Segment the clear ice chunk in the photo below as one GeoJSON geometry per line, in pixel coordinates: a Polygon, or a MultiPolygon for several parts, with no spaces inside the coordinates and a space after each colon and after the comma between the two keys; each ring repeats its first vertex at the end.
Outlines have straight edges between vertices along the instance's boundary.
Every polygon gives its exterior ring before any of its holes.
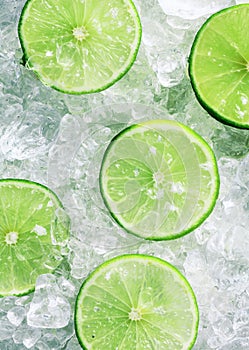
{"type": "Polygon", "coordinates": [[[6,312],[13,307],[14,307],[15,303],[17,299],[16,297],[10,296],[6,296],[8,297],[0,298],[0,311],[4,311],[6,312]]]}
{"type": "Polygon", "coordinates": [[[53,244],[55,245],[64,247],[67,243],[69,238],[70,220],[69,216],[63,208],[57,208],[55,212],[55,214],[52,220],[51,227],[51,239],[53,244]]]}
{"type": "Polygon", "coordinates": [[[241,4],[248,3],[248,0],[235,0],[236,4],[241,4]]]}
{"type": "Polygon", "coordinates": [[[40,329],[36,329],[34,328],[28,327],[23,338],[23,345],[28,349],[32,348],[37,342],[41,337],[41,331],[40,329]]]}
{"type": "Polygon", "coordinates": [[[76,289],[74,284],[73,283],[62,276],[60,277],[59,277],[57,282],[58,286],[62,293],[64,295],[69,298],[73,298],[75,295],[75,291],[76,289]]]}
{"type": "Polygon", "coordinates": [[[51,350],[51,349],[47,344],[40,340],[35,344],[35,350],[51,350]]]}
{"type": "Polygon", "coordinates": [[[28,325],[33,327],[40,328],[60,328],[64,327],[69,323],[71,312],[71,308],[69,303],[58,286],[57,284],[56,277],[53,275],[48,274],[39,276],[37,280],[34,296],[27,314],[27,321],[28,325]]]}
{"type": "Polygon", "coordinates": [[[71,319],[68,325],[65,327],[54,330],[53,331],[49,330],[43,331],[46,332],[41,340],[47,345],[51,346],[51,340],[57,343],[58,341],[59,345],[59,346],[54,349],[60,348],[61,349],[65,349],[65,347],[68,342],[73,336],[75,334],[74,327],[74,321],[75,320],[71,319]]]}
{"type": "Polygon", "coordinates": [[[241,187],[247,189],[245,190],[249,191],[249,175],[248,177],[249,169],[249,153],[242,161],[238,167],[237,170],[236,179],[238,183],[241,187]]]}
{"type": "Polygon", "coordinates": [[[189,19],[193,20],[206,15],[216,12],[221,9],[233,5],[233,0],[217,0],[213,1],[207,0],[175,0],[171,1],[167,0],[158,0],[161,7],[166,14],[174,16],[178,16],[185,19],[189,19]]]}
{"type": "Polygon", "coordinates": [[[11,338],[13,333],[14,333],[15,327],[12,323],[11,324],[6,316],[0,318],[0,341],[3,341],[11,338]]]}
{"type": "Polygon", "coordinates": [[[26,315],[26,311],[24,307],[19,306],[15,306],[8,311],[7,316],[8,319],[13,325],[18,327],[22,322],[24,319],[26,315]]]}
{"type": "Polygon", "coordinates": [[[81,347],[76,337],[76,336],[74,337],[68,342],[65,350],[81,350],[81,347]]]}

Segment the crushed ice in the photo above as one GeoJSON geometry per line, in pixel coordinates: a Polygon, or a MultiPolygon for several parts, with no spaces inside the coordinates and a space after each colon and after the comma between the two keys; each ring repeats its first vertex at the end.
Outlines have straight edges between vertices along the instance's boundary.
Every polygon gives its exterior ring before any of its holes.
{"type": "MultiPolygon", "coordinates": [[[[0,335],[1,349],[52,349],[81,350],[73,330],[73,310],[75,297],[82,281],[96,266],[108,258],[125,253],[144,253],[161,257],[176,265],[188,278],[198,298],[201,316],[200,330],[195,349],[244,350],[249,349],[248,334],[249,321],[248,268],[249,187],[248,174],[249,164],[248,151],[249,139],[248,132],[234,130],[219,123],[207,115],[195,100],[186,73],[186,67],[189,50],[195,34],[208,14],[236,3],[232,0],[212,1],[179,0],[175,1],[158,0],[135,1],[140,13],[143,26],[142,46],[133,69],[120,81],[108,90],[91,96],[75,96],[65,95],[47,88],[20,64],[22,56],[15,28],[25,0],[1,1],[0,34],[0,162],[1,177],[17,177],[30,179],[49,185],[59,195],[72,222],[70,240],[65,235],[60,243],[65,255],[65,259],[54,275],[43,275],[38,278],[35,293],[22,297],[6,297],[0,299],[0,335]],[[209,219],[190,235],[172,242],[146,242],[126,233],[113,222],[103,204],[99,193],[98,174],[103,154],[112,137],[128,125],[152,118],[171,118],[187,124],[201,134],[213,147],[218,159],[221,178],[220,198],[214,211],[209,219]]],[[[54,53],[47,51],[48,56],[57,55],[62,65],[71,65],[64,47],[54,53]]],[[[242,95],[240,109],[247,104],[247,97],[242,95]]],[[[62,220],[62,231],[68,223],[66,215],[62,220]]],[[[172,190],[182,192],[182,188],[177,185],[172,190]]],[[[57,215],[63,218],[64,212],[57,215]]],[[[56,234],[53,239],[58,243],[56,234]]]]}

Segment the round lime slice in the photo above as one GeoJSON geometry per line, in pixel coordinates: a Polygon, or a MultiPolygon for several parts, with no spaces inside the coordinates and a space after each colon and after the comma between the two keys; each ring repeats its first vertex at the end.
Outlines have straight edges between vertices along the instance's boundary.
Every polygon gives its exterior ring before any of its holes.
{"type": "Polygon", "coordinates": [[[172,265],[158,258],[142,255],[123,255],[106,262],[100,266],[86,279],[81,288],[77,298],[75,310],[75,326],[78,339],[83,348],[87,350],[139,349],[159,349],[182,350],[191,349],[195,341],[198,330],[198,309],[195,296],[187,280],[172,265]]]}
{"type": "Polygon", "coordinates": [[[212,211],[218,195],[219,185],[219,177],[215,157],[212,150],[202,138],[189,128],[175,121],[163,120],[154,120],[129,127],[116,136],[111,142],[105,153],[100,173],[100,188],[105,203],[114,219],[128,231],[146,239],[157,240],[177,238],[191,231],[202,223],[212,211]]]}
{"type": "Polygon", "coordinates": [[[214,117],[220,121],[226,124],[241,128],[249,129],[249,51],[246,37],[247,39],[249,28],[249,4],[243,4],[237,6],[231,7],[216,13],[207,20],[198,32],[192,47],[189,62],[189,71],[192,85],[197,98],[202,106],[214,117]]]}
{"type": "Polygon", "coordinates": [[[38,0],[28,0],[22,12],[19,24],[19,36],[24,55],[24,61],[38,76],[43,83],[65,93],[80,94],[100,91],[112,85],[123,76],[130,68],[135,60],[141,40],[141,25],[137,11],[131,0],[48,0],[44,1],[38,0]]]}
{"type": "Polygon", "coordinates": [[[23,295],[31,292],[34,288],[37,276],[41,274],[50,273],[58,266],[61,260],[59,246],[52,243],[53,230],[61,229],[57,220],[57,211],[62,209],[62,204],[54,193],[44,186],[30,181],[14,179],[5,179],[0,181],[0,210],[1,214],[0,225],[0,296],[13,295],[23,295]]]}

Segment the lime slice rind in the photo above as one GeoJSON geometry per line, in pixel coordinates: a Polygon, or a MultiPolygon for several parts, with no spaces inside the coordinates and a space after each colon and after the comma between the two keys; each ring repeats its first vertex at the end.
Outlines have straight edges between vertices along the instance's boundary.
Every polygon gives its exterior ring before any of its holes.
{"type": "MultiPolygon", "coordinates": [[[[0,292],[0,296],[14,295],[19,296],[26,295],[34,290],[37,276],[46,273],[52,273],[59,265],[62,259],[60,245],[52,241],[51,233],[52,229],[56,230],[59,222],[53,223],[58,209],[64,210],[63,206],[58,197],[47,187],[38,183],[20,179],[0,179],[0,195],[1,199],[0,204],[1,219],[0,228],[0,248],[1,252],[0,261],[0,276],[2,276],[0,292]]],[[[69,227],[64,227],[59,230],[64,240],[68,240],[68,235],[69,227]]]]}
{"type": "Polygon", "coordinates": [[[148,240],[164,240],[178,238],[192,231],[203,223],[205,219],[209,216],[213,209],[219,194],[219,177],[217,163],[212,149],[202,138],[189,128],[177,122],[162,120],[156,120],[131,126],[119,133],[110,143],[104,155],[99,178],[101,192],[103,200],[111,215],[118,224],[128,232],[148,240]],[[149,140],[151,134],[155,137],[160,137],[160,143],[152,145],[149,140]],[[147,154],[151,151],[155,153],[148,163],[147,154]],[[139,151],[135,149],[140,142],[143,146],[139,151]],[[134,141],[135,137],[142,139],[134,141]],[[201,211],[197,208],[202,205],[201,211]],[[160,160],[161,165],[157,166],[160,160]]]}
{"type": "Polygon", "coordinates": [[[172,347],[173,342],[177,343],[176,349],[189,350],[193,347],[197,337],[199,321],[199,313],[196,298],[190,285],[183,275],[173,266],[165,261],[155,257],[144,255],[122,255],[105,262],[89,275],[82,285],[76,300],[75,311],[75,328],[77,337],[83,349],[101,349],[104,345],[107,350],[115,348],[127,348],[127,340],[133,348],[145,348],[145,343],[153,348],[167,345],[172,347]],[[108,348],[105,338],[108,334],[108,348]],[[180,323],[184,321],[184,328],[180,323]]]}
{"type": "MultiPolygon", "coordinates": [[[[224,124],[238,128],[249,129],[249,113],[247,105],[248,93],[242,92],[247,83],[243,81],[248,79],[249,74],[248,69],[249,57],[245,57],[240,51],[240,44],[233,37],[227,30],[229,26],[229,16],[233,19],[232,15],[239,17],[239,11],[247,11],[247,19],[249,16],[249,4],[241,4],[228,8],[224,9],[210,16],[197,33],[190,52],[188,69],[192,87],[198,101],[205,110],[213,117],[224,124]],[[216,25],[221,18],[226,18],[227,15],[227,22],[224,26],[224,31],[212,30],[212,26],[216,25]],[[208,81],[212,86],[206,87],[204,92],[203,87],[208,81]],[[212,53],[212,46],[214,44],[215,54],[212,53]],[[214,43],[216,40],[216,48],[214,43]],[[205,50],[205,52],[200,51],[205,50]]],[[[238,26],[237,32],[241,31],[238,26]]]]}
{"type": "Polygon", "coordinates": [[[45,10],[40,8],[40,3],[36,0],[28,0],[22,11],[18,27],[18,33],[23,53],[23,63],[37,75],[44,85],[51,87],[60,92],[77,95],[97,92],[107,89],[118,81],[130,70],[136,59],[141,42],[142,30],[141,22],[135,4],[130,0],[115,0],[111,8],[110,2],[106,1],[106,7],[102,2],[103,13],[90,3],[84,5],[82,1],[74,0],[74,7],[71,3],[58,5],[56,0],[49,0],[52,12],[52,5],[56,5],[50,17],[48,7],[47,21],[43,17],[45,10]],[[77,33],[85,28],[81,24],[85,21],[93,33],[84,40],[76,40],[72,33],[77,29],[77,33]],[[33,36],[35,31],[42,36],[46,28],[48,33],[45,39],[28,40],[29,36],[33,36]],[[58,7],[68,6],[69,13],[65,18],[58,11],[58,7]],[[109,23],[105,18],[110,6],[109,23]],[[55,37],[51,37],[51,27],[54,28],[55,37]],[[60,28],[63,17],[64,19],[64,27],[60,28]],[[91,17],[90,10],[94,11],[91,17]]]}

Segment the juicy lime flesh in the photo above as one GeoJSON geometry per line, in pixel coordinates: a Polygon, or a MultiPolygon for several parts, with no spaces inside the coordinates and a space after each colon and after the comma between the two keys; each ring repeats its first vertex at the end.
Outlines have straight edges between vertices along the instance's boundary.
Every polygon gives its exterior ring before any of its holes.
{"type": "Polygon", "coordinates": [[[55,214],[56,209],[62,206],[58,199],[51,191],[44,187],[35,183],[19,180],[0,180],[0,211],[1,215],[0,226],[0,296],[24,294],[34,289],[35,282],[38,275],[51,272],[59,263],[57,260],[59,253],[58,247],[52,245],[51,240],[51,227],[55,214]]]}
{"type": "Polygon", "coordinates": [[[19,35],[27,64],[36,72],[44,83],[62,91],[74,93],[86,93],[101,90],[107,87],[123,76],[130,67],[135,59],[140,41],[141,33],[140,21],[133,3],[129,0],[62,0],[48,0],[44,1],[36,0],[29,0],[24,8],[19,25],[19,35]]]}
{"type": "Polygon", "coordinates": [[[249,49],[247,40],[249,28],[249,4],[244,4],[226,9],[211,17],[202,27],[197,36],[192,49],[190,60],[190,74],[195,92],[201,103],[216,117],[229,124],[244,128],[249,128],[249,49]]]}
{"type": "Polygon", "coordinates": [[[147,239],[168,239],[177,237],[190,231],[201,223],[211,211],[217,198],[219,183],[219,179],[215,157],[209,146],[196,134],[188,128],[176,122],[162,120],[160,121],[147,122],[133,126],[120,133],[110,144],[104,156],[100,177],[101,191],[106,204],[115,219],[127,230],[147,239]]]}
{"type": "Polygon", "coordinates": [[[139,350],[146,349],[167,349],[176,350],[191,349],[196,337],[198,325],[198,310],[194,295],[188,283],[178,271],[167,263],[159,259],[141,255],[131,256],[127,255],[113,259],[99,267],[84,283],[77,298],[75,319],[77,336],[85,349],[104,349],[108,350],[119,349],[135,349],[139,350]]]}

